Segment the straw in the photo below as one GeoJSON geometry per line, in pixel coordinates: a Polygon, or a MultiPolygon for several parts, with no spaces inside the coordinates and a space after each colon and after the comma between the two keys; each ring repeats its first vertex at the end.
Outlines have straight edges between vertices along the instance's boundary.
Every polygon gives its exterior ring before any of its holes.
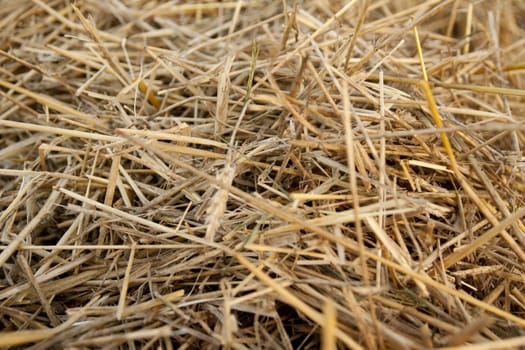
{"type": "Polygon", "coordinates": [[[286,1],[66,1],[21,0],[0,5],[0,324],[0,348],[173,349],[498,349],[523,347],[525,296],[523,282],[525,255],[524,94],[524,5],[519,1],[410,0],[286,1]]]}

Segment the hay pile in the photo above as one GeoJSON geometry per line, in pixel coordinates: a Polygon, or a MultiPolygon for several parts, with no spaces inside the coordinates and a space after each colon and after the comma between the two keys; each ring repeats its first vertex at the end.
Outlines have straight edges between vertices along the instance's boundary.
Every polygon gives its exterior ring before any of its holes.
{"type": "Polygon", "coordinates": [[[59,0],[1,0],[0,5],[0,346],[69,349],[326,349],[517,348],[525,345],[524,228],[521,218],[525,215],[524,134],[525,4],[519,0],[480,1],[454,0],[404,1],[284,1],[256,0],[233,1],[59,0]]]}

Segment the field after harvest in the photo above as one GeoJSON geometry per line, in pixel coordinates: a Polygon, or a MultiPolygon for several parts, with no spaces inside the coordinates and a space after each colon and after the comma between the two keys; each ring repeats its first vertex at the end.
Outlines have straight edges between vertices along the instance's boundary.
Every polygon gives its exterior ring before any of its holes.
{"type": "Polygon", "coordinates": [[[525,155],[525,2],[520,0],[319,0],[151,1],[141,0],[0,0],[0,347],[14,349],[466,349],[525,349],[525,155]]]}

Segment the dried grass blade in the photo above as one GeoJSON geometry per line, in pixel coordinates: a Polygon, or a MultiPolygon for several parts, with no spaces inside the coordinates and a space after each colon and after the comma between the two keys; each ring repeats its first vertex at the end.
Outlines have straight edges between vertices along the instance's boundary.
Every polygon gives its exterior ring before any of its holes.
{"type": "Polygon", "coordinates": [[[50,96],[33,92],[24,88],[10,83],[1,79],[0,80],[0,85],[6,88],[17,92],[21,94],[29,97],[33,99],[39,103],[53,110],[55,110],[64,114],[72,116],[79,120],[96,129],[107,129],[106,123],[98,118],[81,112],[77,110],[50,96]]]}

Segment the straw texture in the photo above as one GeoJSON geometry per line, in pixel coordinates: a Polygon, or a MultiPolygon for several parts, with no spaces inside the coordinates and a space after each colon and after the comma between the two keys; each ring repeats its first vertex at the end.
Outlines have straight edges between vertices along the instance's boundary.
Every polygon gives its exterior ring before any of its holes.
{"type": "Polygon", "coordinates": [[[0,0],[0,348],[46,349],[508,349],[525,347],[525,250],[524,154],[525,140],[525,4],[519,0],[477,1],[458,0],[390,1],[240,0],[236,1],[0,0]]]}

